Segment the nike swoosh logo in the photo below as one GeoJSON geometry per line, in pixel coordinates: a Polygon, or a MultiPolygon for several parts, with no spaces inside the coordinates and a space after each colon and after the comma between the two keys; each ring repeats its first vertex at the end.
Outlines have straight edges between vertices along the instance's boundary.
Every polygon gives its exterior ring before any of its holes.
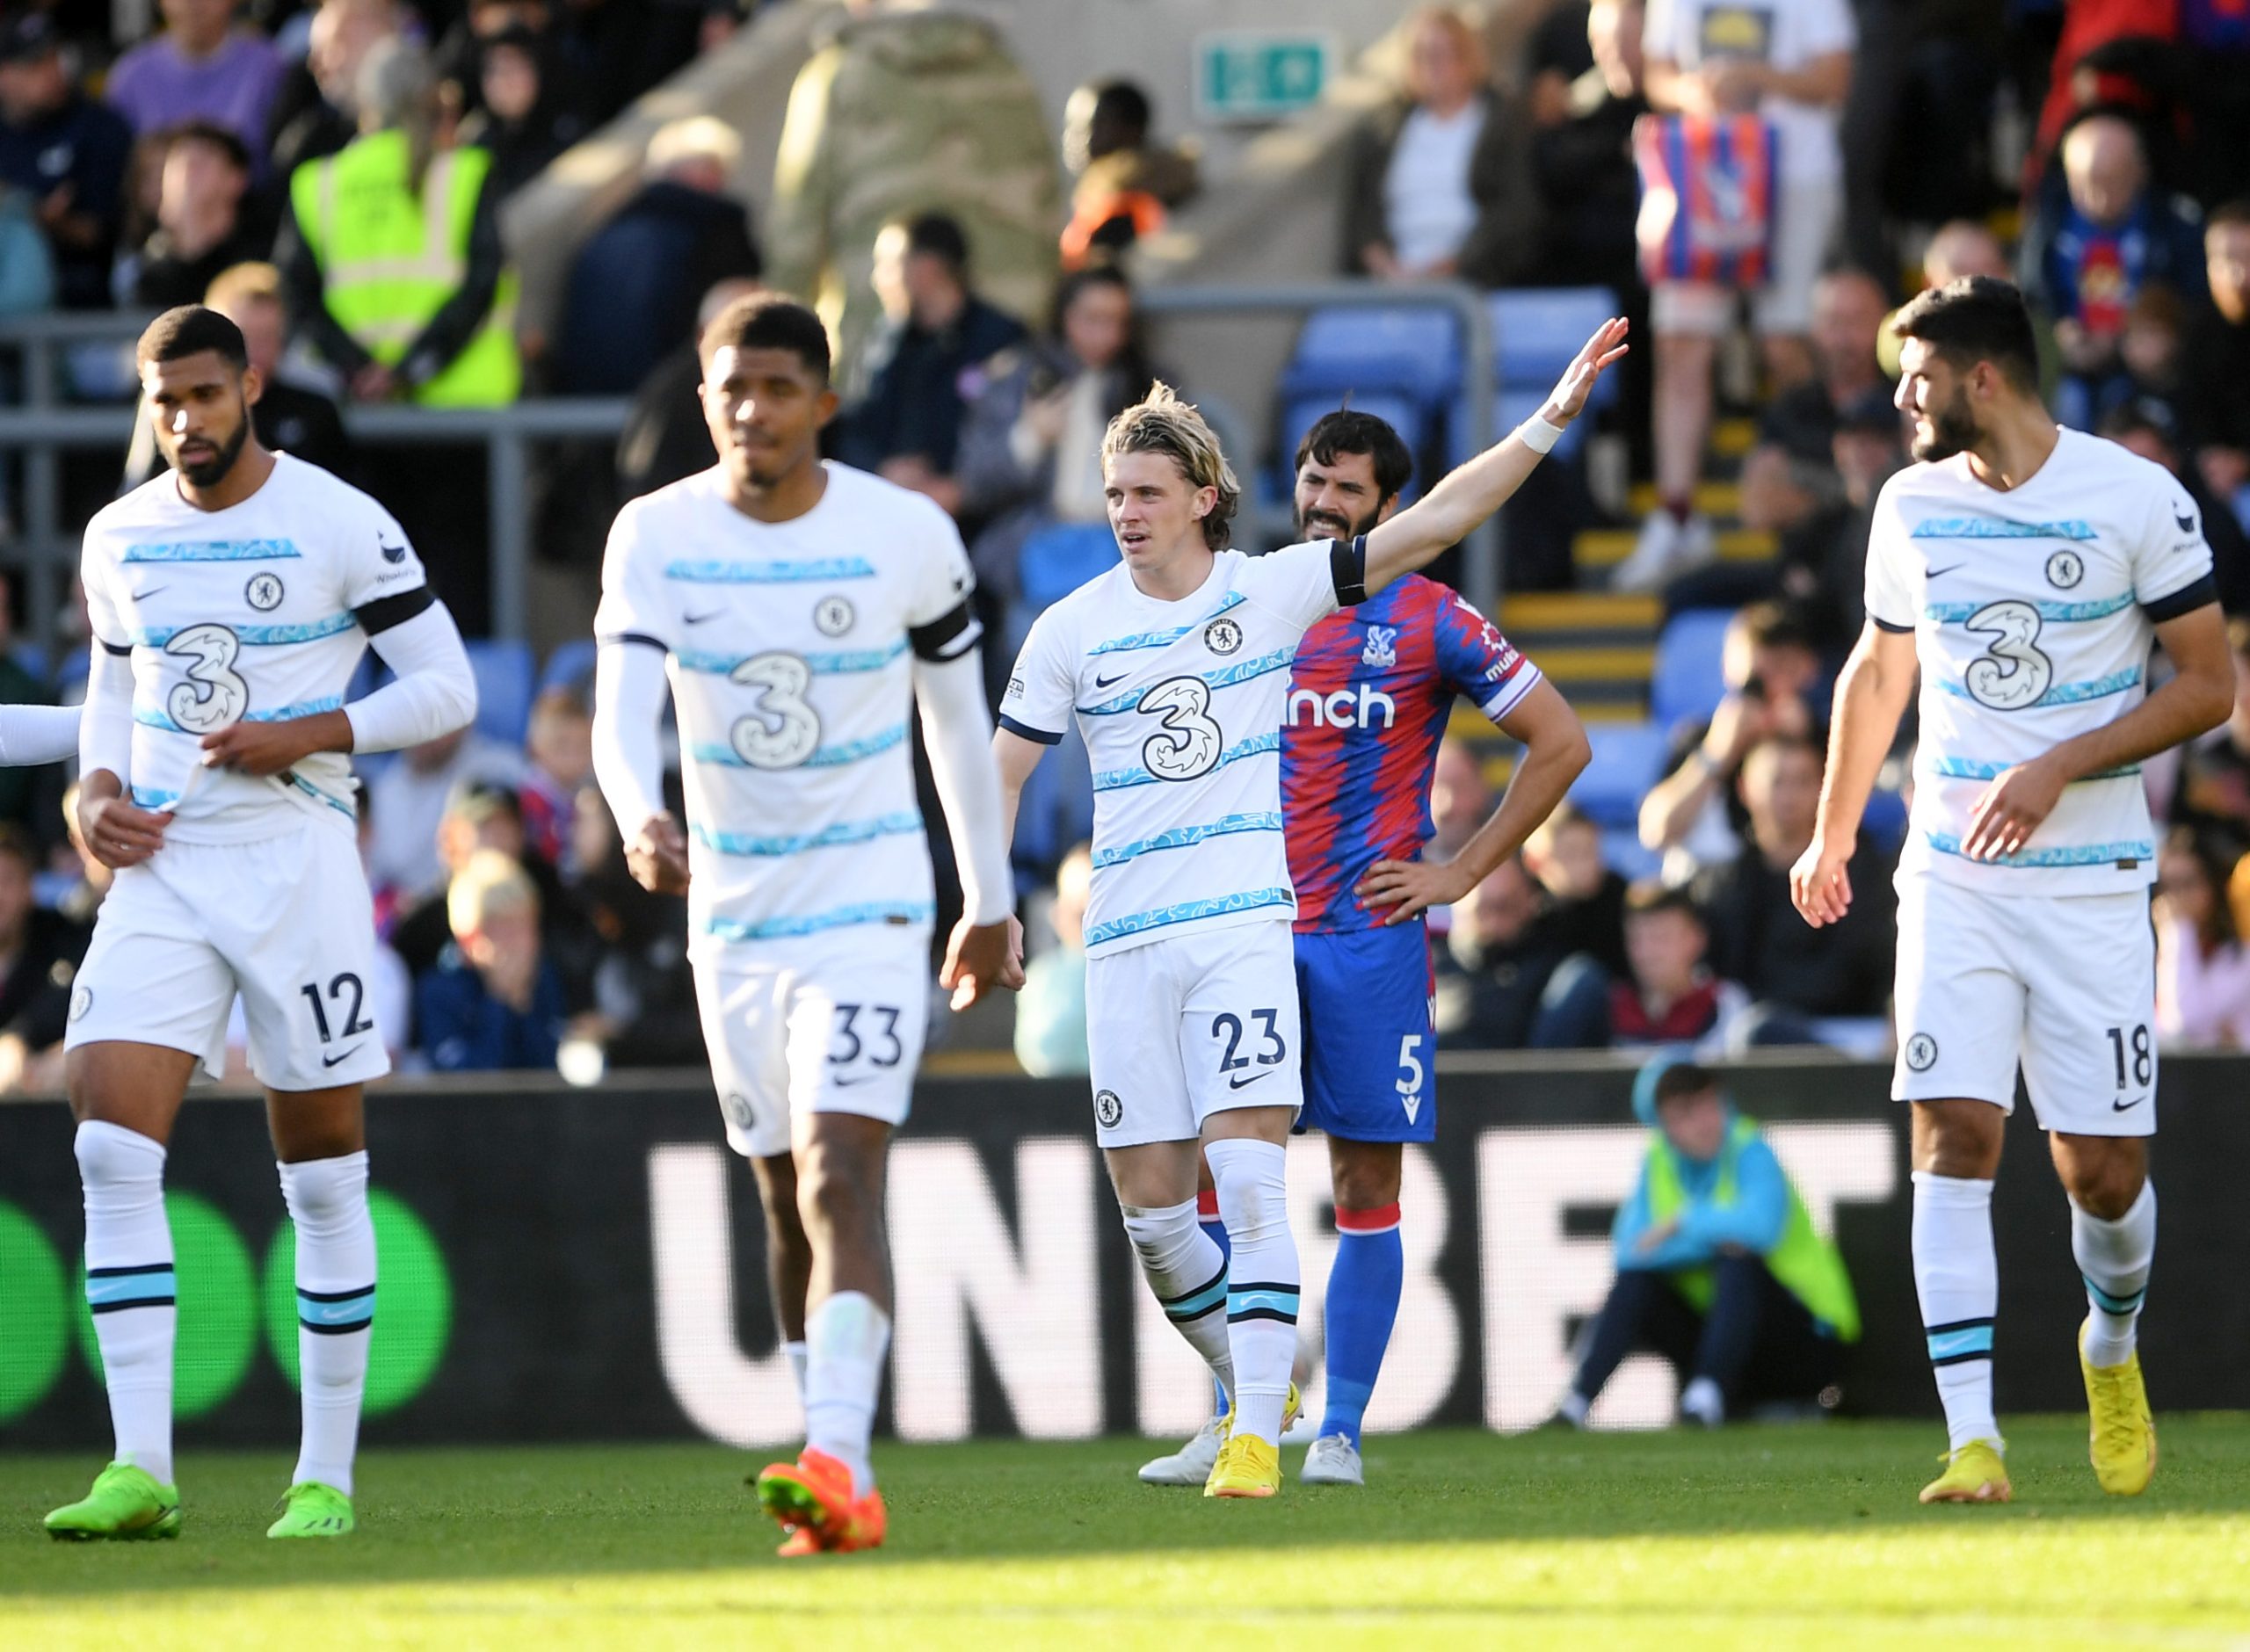
{"type": "Polygon", "coordinates": [[[715,610],[700,614],[684,615],[684,623],[690,625],[698,625],[720,617],[727,611],[715,610]]]}
{"type": "Polygon", "coordinates": [[[1121,673],[1112,677],[1105,677],[1097,675],[1094,685],[1097,689],[1105,688],[1123,680],[1130,673],[1121,673]]]}
{"type": "Polygon", "coordinates": [[[1273,1069],[1266,1071],[1257,1073],[1246,1078],[1230,1078],[1230,1088],[1238,1090],[1272,1075],[1273,1069]]]}
{"type": "Polygon", "coordinates": [[[134,598],[136,602],[145,600],[169,589],[169,585],[156,585],[134,593],[134,598]]]}
{"type": "Polygon", "coordinates": [[[1963,563],[1956,563],[1942,569],[1929,569],[1926,575],[1926,580],[1934,580],[1945,575],[1957,570],[1966,565],[1963,563]]]}
{"type": "Polygon", "coordinates": [[[882,1075],[868,1075],[856,1077],[837,1076],[831,1081],[833,1086],[838,1088],[847,1088],[875,1082],[882,1075]]]}
{"type": "Polygon", "coordinates": [[[2136,1107],[2147,1099],[2145,1096],[2129,1102],[2113,1102],[2112,1106],[2113,1112],[2121,1112],[2136,1107]]]}
{"type": "Polygon", "coordinates": [[[2192,514],[2183,515],[2174,511],[2174,519],[2182,533],[2195,532],[2196,519],[2192,514]]]}
{"type": "Polygon", "coordinates": [[[323,1067],[332,1069],[356,1054],[359,1046],[355,1046],[345,1051],[332,1056],[324,1055],[322,1059],[323,1067]]]}

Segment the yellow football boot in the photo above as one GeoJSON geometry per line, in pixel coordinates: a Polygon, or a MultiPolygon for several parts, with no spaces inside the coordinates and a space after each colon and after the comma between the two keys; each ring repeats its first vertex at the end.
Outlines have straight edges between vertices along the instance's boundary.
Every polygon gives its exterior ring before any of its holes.
{"type": "Polygon", "coordinates": [[[1223,1446],[1203,1494],[1212,1497],[1270,1498],[1279,1492],[1282,1474],[1279,1446],[1251,1435],[1230,1437],[1223,1446]]]}
{"type": "Polygon", "coordinates": [[[2079,1340],[2081,1369],[2088,1402],[2090,1420],[2090,1460],[2101,1489],[2113,1496],[2138,1496],[2148,1488],[2158,1461],[2158,1444],[2137,1352],[2117,1366],[2097,1367],[2084,1354],[2087,1327],[2082,1325],[2079,1340]]]}
{"type": "Polygon", "coordinates": [[[2001,1441],[1979,1439],[1949,1453],[1946,1471],[1920,1491],[1919,1500],[1925,1504],[1939,1503],[2007,1503],[2013,1496],[2003,1458],[2001,1441]]]}

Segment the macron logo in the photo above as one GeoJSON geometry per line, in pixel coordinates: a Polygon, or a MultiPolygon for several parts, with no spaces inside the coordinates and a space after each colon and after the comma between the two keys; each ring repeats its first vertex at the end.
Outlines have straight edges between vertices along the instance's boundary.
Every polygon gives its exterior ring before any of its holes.
{"type": "Polygon", "coordinates": [[[1386,729],[1395,727],[1396,706],[1391,697],[1362,682],[1355,693],[1346,689],[1324,696],[1310,689],[1294,690],[1288,698],[1287,725],[1293,728],[1304,726],[1369,728],[1375,727],[1379,717],[1381,727],[1386,729]]]}

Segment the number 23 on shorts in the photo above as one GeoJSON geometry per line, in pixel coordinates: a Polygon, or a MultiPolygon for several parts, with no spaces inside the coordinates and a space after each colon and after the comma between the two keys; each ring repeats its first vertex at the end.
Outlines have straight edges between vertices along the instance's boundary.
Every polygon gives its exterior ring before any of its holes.
{"type": "Polygon", "coordinates": [[[1251,1011],[1247,1030],[1244,1018],[1225,1011],[1213,1018],[1210,1034],[1215,1042],[1224,1040],[1217,1068],[1227,1078],[1230,1089],[1240,1090],[1266,1077],[1289,1057],[1287,1041],[1278,1031],[1278,1009],[1266,1008],[1251,1011]],[[1246,1035],[1252,1041],[1250,1051],[1244,1048],[1246,1035]]]}

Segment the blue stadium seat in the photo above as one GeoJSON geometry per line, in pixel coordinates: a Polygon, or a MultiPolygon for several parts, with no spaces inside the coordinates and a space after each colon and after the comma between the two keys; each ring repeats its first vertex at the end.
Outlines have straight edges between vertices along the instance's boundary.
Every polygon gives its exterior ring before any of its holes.
{"type": "Polygon", "coordinates": [[[54,683],[58,690],[73,688],[84,685],[89,679],[91,667],[90,648],[82,646],[74,648],[62,656],[55,667],[54,683]]]}
{"type": "MultiPolygon", "coordinates": [[[[1504,388],[1536,385],[1543,392],[1553,386],[1585,342],[1603,322],[1620,313],[1616,296],[1606,287],[1503,290],[1491,294],[1485,302],[1494,339],[1494,378],[1504,388]]],[[[1615,375],[1607,375],[1596,390],[1596,403],[1605,402],[1617,394],[1615,375]]]]}
{"type": "Polygon", "coordinates": [[[1660,777],[1669,743],[1665,728],[1651,723],[1621,725],[1594,723],[1586,728],[1592,749],[1591,761],[1570,790],[1570,798],[1583,812],[1603,827],[1624,828],[1636,822],[1643,796],[1660,777]]]}
{"type": "Polygon", "coordinates": [[[1443,305],[1404,303],[1396,306],[1336,308],[1315,310],[1308,318],[1280,384],[1284,398],[1325,395],[1332,400],[1350,391],[1355,404],[1380,392],[1404,395],[1433,410],[1456,395],[1460,379],[1461,331],[1456,315],[1443,305]]]}
{"type": "Polygon", "coordinates": [[[1040,530],[1026,539],[1019,555],[1019,586],[1022,602],[1034,615],[1116,566],[1120,556],[1113,530],[1106,523],[1059,525],[1040,530]]]}
{"type": "Polygon", "coordinates": [[[475,725],[477,732],[511,746],[521,747],[526,735],[535,676],[534,658],[528,644],[516,641],[479,639],[468,641],[466,647],[478,689],[479,705],[475,725]]]}
{"type": "Polygon", "coordinates": [[[591,637],[575,639],[559,645],[549,656],[538,679],[537,692],[543,693],[554,688],[584,685],[590,692],[599,646],[591,637]]]}
{"type": "Polygon", "coordinates": [[[13,661],[33,677],[43,682],[47,681],[49,656],[47,649],[37,641],[25,640],[16,642],[9,651],[13,661]]]}
{"type": "Polygon", "coordinates": [[[1658,641],[1651,688],[1651,718],[1658,727],[1669,730],[1682,721],[1701,722],[1709,721],[1725,692],[1722,665],[1725,632],[1733,616],[1731,611],[1697,609],[1675,615],[1665,627],[1658,641]]]}

